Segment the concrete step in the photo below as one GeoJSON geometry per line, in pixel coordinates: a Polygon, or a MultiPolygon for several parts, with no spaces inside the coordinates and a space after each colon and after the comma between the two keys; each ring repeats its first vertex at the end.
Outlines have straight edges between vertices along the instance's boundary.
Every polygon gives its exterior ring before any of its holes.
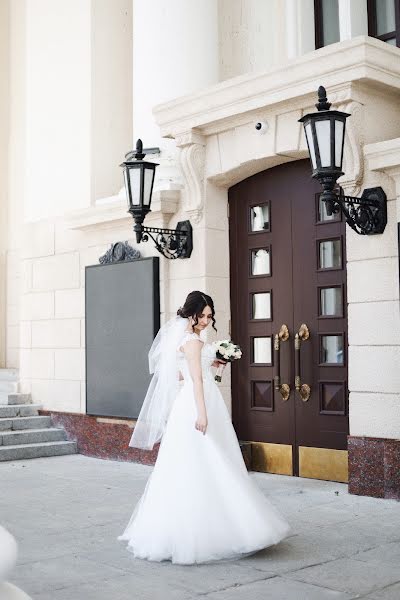
{"type": "Polygon", "coordinates": [[[34,429],[51,427],[51,416],[40,416],[34,416],[7,418],[0,418],[0,431],[13,430],[17,430],[34,429]]]}
{"type": "Polygon", "coordinates": [[[21,416],[21,417],[30,416],[34,416],[38,414],[38,410],[42,408],[42,405],[38,404],[17,404],[15,405],[0,405],[0,418],[7,418],[21,416]]]}
{"type": "Polygon", "coordinates": [[[27,444],[31,444],[45,442],[61,441],[66,440],[66,433],[64,429],[56,428],[45,428],[41,429],[32,429],[17,431],[10,431],[0,432],[0,446],[27,444]]]}
{"type": "Polygon", "coordinates": [[[19,373],[18,369],[12,368],[7,368],[9,369],[4,368],[0,368],[0,380],[5,381],[3,380],[14,381],[18,381],[19,379],[19,373]]]}
{"type": "Polygon", "coordinates": [[[0,392],[0,405],[28,404],[32,402],[31,393],[9,392],[0,392]]]}
{"type": "Polygon", "coordinates": [[[18,392],[18,381],[6,380],[1,380],[0,378],[0,392],[12,393],[13,392],[18,392]]]}
{"type": "Polygon", "coordinates": [[[56,441],[54,442],[46,442],[17,445],[6,445],[0,446],[0,461],[6,461],[54,456],[77,453],[77,443],[74,441],[56,441]]]}

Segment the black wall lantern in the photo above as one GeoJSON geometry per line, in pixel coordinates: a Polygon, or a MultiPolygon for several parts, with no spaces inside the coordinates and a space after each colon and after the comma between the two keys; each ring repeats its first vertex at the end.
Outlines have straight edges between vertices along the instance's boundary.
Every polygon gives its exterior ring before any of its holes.
{"type": "Polygon", "coordinates": [[[307,114],[298,120],[303,123],[312,166],[312,177],[318,179],[324,190],[320,197],[326,204],[326,209],[328,216],[342,211],[348,224],[353,230],[361,235],[383,233],[387,222],[386,194],[381,187],[371,188],[364,190],[360,199],[344,195],[343,190],[336,183],[338,178],[344,174],[342,170],[343,154],[346,120],[350,114],[334,110],[329,110],[331,105],[327,100],[325,87],[320,86],[318,90],[318,102],[315,106],[318,112],[307,114]]]}
{"type": "Polygon", "coordinates": [[[178,222],[176,229],[171,229],[143,226],[144,219],[150,210],[154,180],[157,163],[149,162],[143,160],[146,154],[158,152],[158,149],[143,149],[143,142],[139,139],[136,144],[136,152],[130,152],[125,155],[125,161],[119,166],[123,167],[125,186],[128,203],[128,212],[133,216],[135,223],[134,228],[137,243],[149,241],[149,235],[154,242],[157,249],[164,256],[169,259],[182,258],[189,258],[193,249],[192,232],[192,227],[189,220],[178,222]]]}

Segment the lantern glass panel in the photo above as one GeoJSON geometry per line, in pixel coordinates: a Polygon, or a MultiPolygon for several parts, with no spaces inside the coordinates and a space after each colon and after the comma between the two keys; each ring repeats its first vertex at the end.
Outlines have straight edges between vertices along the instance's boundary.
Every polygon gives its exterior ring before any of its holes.
{"type": "Polygon", "coordinates": [[[343,146],[344,128],[344,122],[336,119],[335,122],[335,166],[341,168],[342,166],[342,150],[343,146]]]}
{"type": "Polygon", "coordinates": [[[140,206],[140,168],[128,168],[129,170],[130,183],[131,195],[131,202],[133,206],[140,206]]]}
{"type": "Polygon", "coordinates": [[[146,167],[144,171],[144,186],[143,203],[146,207],[150,205],[151,195],[155,170],[152,168],[146,167]]]}
{"type": "Polygon", "coordinates": [[[321,163],[321,167],[330,167],[332,163],[331,162],[331,154],[330,131],[330,118],[325,120],[317,120],[315,124],[321,163]]]}
{"type": "Polygon", "coordinates": [[[128,209],[130,206],[129,191],[129,187],[128,172],[126,168],[124,168],[123,172],[125,185],[126,195],[128,205],[128,209]]]}
{"type": "Polygon", "coordinates": [[[312,135],[311,122],[308,122],[305,127],[305,131],[309,148],[313,169],[315,170],[317,167],[316,161],[316,157],[314,145],[314,140],[312,135]]]}

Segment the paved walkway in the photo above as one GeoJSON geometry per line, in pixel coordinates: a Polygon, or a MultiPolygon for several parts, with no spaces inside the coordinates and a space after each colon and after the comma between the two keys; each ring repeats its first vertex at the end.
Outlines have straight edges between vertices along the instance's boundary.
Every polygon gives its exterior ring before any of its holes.
{"type": "Polygon", "coordinates": [[[400,502],[347,495],[347,485],[258,473],[250,474],[290,522],[294,533],[279,545],[242,560],[210,565],[184,566],[167,562],[157,563],[135,559],[116,538],[122,531],[153,467],[72,455],[0,464],[0,521],[15,537],[19,544],[19,561],[9,579],[37,600],[187,600],[195,598],[210,600],[346,600],[357,598],[372,600],[398,600],[400,596],[400,502]]]}

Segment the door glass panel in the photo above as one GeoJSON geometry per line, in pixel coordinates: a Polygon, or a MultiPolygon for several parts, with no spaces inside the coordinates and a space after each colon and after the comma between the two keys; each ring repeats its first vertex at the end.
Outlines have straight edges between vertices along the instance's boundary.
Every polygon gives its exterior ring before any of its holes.
{"type": "Polygon", "coordinates": [[[271,337],[253,337],[253,363],[271,363],[271,337]]]}
{"type": "Polygon", "coordinates": [[[318,210],[317,221],[320,222],[325,222],[339,220],[340,218],[340,213],[338,214],[333,214],[329,216],[327,213],[326,207],[326,203],[322,200],[320,195],[318,195],[317,202],[318,210]]]}
{"type": "Polygon", "coordinates": [[[252,250],[251,257],[251,271],[252,275],[270,275],[270,248],[264,248],[262,249],[258,249],[252,250]]]}
{"type": "Polygon", "coordinates": [[[324,240],[319,242],[319,268],[324,269],[341,268],[341,242],[340,238],[335,240],[324,240]]]}
{"type": "Polygon", "coordinates": [[[343,335],[321,335],[321,363],[328,364],[337,364],[344,365],[343,344],[343,335]]]}
{"type": "Polygon", "coordinates": [[[250,207],[250,223],[251,231],[262,231],[269,230],[269,205],[267,204],[250,207]]]}
{"type": "Polygon", "coordinates": [[[341,414],[345,414],[345,394],[344,387],[343,383],[334,383],[336,382],[328,383],[325,382],[320,384],[321,386],[321,403],[320,412],[324,413],[341,414]]]}
{"type": "Polygon", "coordinates": [[[377,27],[377,36],[381,35],[395,31],[396,28],[395,23],[395,0],[375,0],[377,27]]]}
{"type": "Polygon", "coordinates": [[[252,319],[271,319],[271,292],[264,292],[262,293],[256,293],[252,294],[252,319]]]}
{"type": "Polygon", "coordinates": [[[320,288],[320,316],[343,316],[343,311],[342,288],[340,287],[331,287],[327,288],[320,288]]]}
{"type": "Polygon", "coordinates": [[[273,387],[271,381],[252,381],[252,407],[258,408],[262,408],[266,410],[273,411],[273,387]]]}

